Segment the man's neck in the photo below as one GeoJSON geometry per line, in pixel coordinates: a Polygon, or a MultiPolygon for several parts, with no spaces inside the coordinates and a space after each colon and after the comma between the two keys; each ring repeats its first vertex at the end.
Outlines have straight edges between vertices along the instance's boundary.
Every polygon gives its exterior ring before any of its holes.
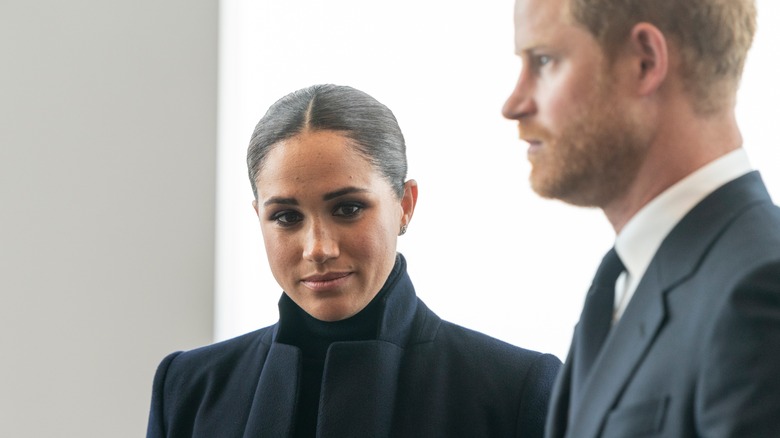
{"type": "Polygon", "coordinates": [[[696,115],[691,111],[669,112],[664,118],[664,122],[657,129],[658,133],[650,147],[647,156],[640,167],[633,181],[621,195],[608,204],[601,207],[616,232],[619,233],[628,221],[644,206],[670,187],[703,166],[742,146],[742,138],[737,125],[733,109],[722,113],[704,117],[696,115]]]}

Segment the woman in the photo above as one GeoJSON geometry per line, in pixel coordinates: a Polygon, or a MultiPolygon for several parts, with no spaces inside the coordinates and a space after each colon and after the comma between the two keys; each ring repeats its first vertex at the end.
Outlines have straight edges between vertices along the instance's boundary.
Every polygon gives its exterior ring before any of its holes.
{"type": "Polygon", "coordinates": [[[272,273],[284,291],[279,302],[280,320],[276,324],[230,340],[187,352],[174,353],[163,360],[155,376],[148,437],[500,437],[542,437],[549,392],[561,361],[553,356],[528,351],[441,320],[416,297],[403,256],[396,253],[397,236],[404,234],[412,217],[417,197],[417,183],[406,179],[405,143],[392,111],[363,92],[344,86],[317,85],[289,94],[271,106],[254,131],[248,150],[249,177],[255,196],[253,204],[258,216],[272,273]]]}

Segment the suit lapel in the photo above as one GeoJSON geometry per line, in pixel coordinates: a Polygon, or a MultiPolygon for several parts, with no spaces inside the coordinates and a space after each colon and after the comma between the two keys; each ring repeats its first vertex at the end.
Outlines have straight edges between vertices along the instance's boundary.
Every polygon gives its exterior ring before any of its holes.
{"type": "MultiPolygon", "coordinates": [[[[618,401],[620,395],[661,330],[666,317],[665,298],[676,286],[694,273],[697,267],[717,237],[730,222],[752,204],[771,201],[757,172],[752,172],[725,185],[708,196],[686,215],[665,239],[650,264],[621,320],[611,331],[595,361],[593,370],[577,400],[571,400],[571,420],[567,429],[568,436],[585,437],[598,437],[609,412],[618,401]]],[[[557,415],[566,414],[559,409],[551,414],[557,415]]],[[[564,417],[556,419],[558,423],[566,421],[564,417]]]]}
{"type": "Polygon", "coordinates": [[[652,343],[661,327],[665,318],[665,310],[662,292],[664,288],[653,271],[649,269],[641,283],[624,315],[619,322],[611,331],[600,352],[577,400],[573,400],[569,432],[571,436],[584,437],[597,437],[609,411],[639,363],[652,343]]]}

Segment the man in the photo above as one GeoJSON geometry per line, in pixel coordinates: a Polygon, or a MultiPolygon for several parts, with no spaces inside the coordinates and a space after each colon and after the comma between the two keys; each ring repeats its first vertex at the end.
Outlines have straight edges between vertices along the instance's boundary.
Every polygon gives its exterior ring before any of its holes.
{"type": "Polygon", "coordinates": [[[503,108],[505,117],[518,121],[520,138],[528,143],[532,188],[542,196],[602,209],[616,232],[615,250],[607,255],[588,294],[566,363],[554,388],[547,426],[547,437],[780,437],[780,209],[773,205],[759,175],[750,169],[734,114],[735,98],[744,62],[756,27],[754,0],[515,0],[515,44],[523,65],[516,87],[503,108]]]}

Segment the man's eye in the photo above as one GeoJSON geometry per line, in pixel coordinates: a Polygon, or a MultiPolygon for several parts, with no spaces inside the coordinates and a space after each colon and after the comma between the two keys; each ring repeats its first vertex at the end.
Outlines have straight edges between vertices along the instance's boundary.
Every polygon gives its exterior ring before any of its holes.
{"type": "Polygon", "coordinates": [[[364,206],[357,204],[342,204],[335,209],[333,214],[336,216],[351,217],[355,216],[361,212],[364,206]]]}
{"type": "Polygon", "coordinates": [[[542,67],[546,65],[553,60],[552,59],[551,57],[546,55],[538,55],[536,58],[536,63],[538,67],[542,67]]]}
{"type": "Polygon", "coordinates": [[[295,224],[301,221],[302,217],[299,213],[291,211],[285,211],[274,214],[271,219],[281,226],[290,226],[295,224]]]}

